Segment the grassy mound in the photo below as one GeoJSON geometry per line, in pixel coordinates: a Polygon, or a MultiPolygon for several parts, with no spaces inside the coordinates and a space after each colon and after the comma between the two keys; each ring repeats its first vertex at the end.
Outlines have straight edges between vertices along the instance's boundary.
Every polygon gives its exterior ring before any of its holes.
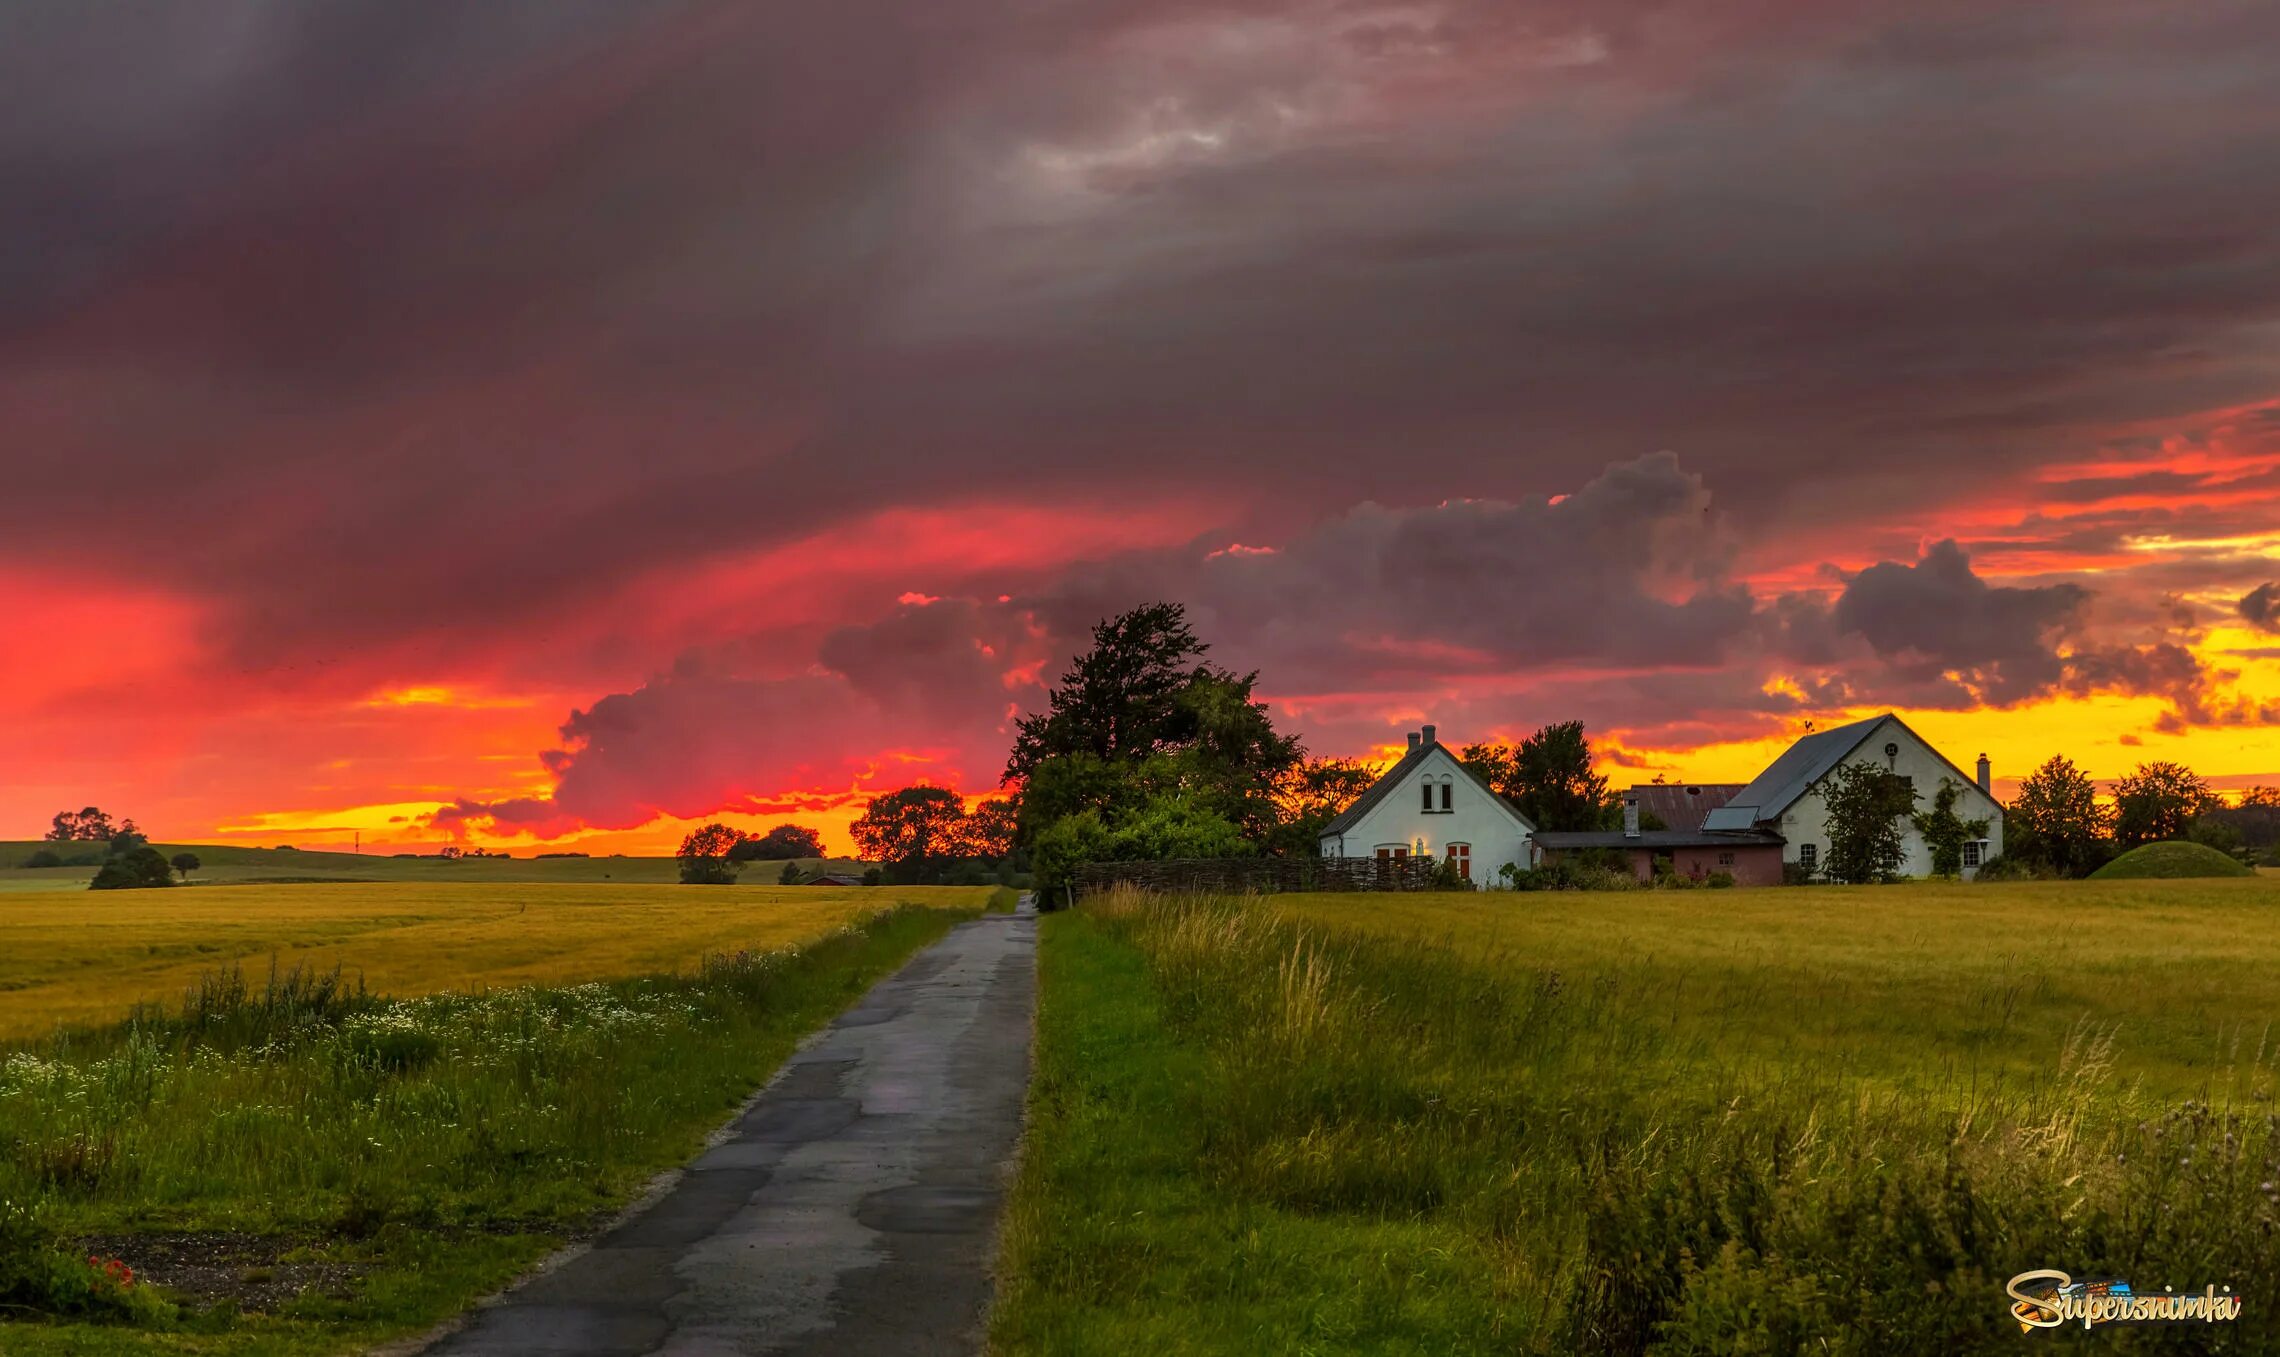
{"type": "Polygon", "coordinates": [[[2092,873],[2092,879],[2244,877],[2254,875],[2253,869],[2212,847],[2187,841],[2167,841],[2145,845],[2124,854],[2092,873]]]}

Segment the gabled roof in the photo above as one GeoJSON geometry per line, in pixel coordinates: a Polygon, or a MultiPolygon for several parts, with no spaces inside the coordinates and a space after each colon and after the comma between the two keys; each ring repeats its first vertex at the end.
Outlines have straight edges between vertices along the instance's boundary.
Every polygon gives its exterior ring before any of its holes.
{"type": "Polygon", "coordinates": [[[1531,834],[1536,832],[1535,826],[1515,807],[1499,795],[1452,751],[1437,741],[1425,741],[1411,748],[1374,783],[1322,829],[1320,838],[1340,836],[1351,830],[1392,792],[1401,782],[1436,750],[1447,752],[1450,760],[1471,782],[1478,791],[1507,812],[1531,834]]]}
{"type": "Polygon", "coordinates": [[[1892,715],[1887,714],[1808,735],[1796,742],[1724,805],[1706,815],[1701,826],[1707,830],[1747,830],[1759,822],[1776,819],[1818,780],[1844,760],[1892,715]]]}
{"type": "Polygon", "coordinates": [[[1892,712],[1801,738],[1728,802],[1705,817],[1701,828],[1714,831],[1741,830],[1779,818],[1809,787],[1847,758],[1887,723],[1906,733],[1942,763],[1963,787],[1977,788],[1978,783],[1892,712]]]}
{"type": "Polygon", "coordinates": [[[1642,814],[1654,813],[1670,830],[1697,830],[1708,813],[1731,800],[1743,789],[1743,784],[1678,784],[1651,783],[1631,785],[1627,794],[1635,799],[1642,814]]]}

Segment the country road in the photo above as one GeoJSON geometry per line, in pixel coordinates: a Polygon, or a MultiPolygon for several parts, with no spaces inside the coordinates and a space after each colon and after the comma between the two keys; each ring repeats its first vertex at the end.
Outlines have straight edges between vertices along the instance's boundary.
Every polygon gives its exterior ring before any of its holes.
{"type": "Polygon", "coordinates": [[[478,1311],[471,1323],[426,1350],[435,1357],[775,1354],[797,1357],[972,1354],[980,1350],[998,1208],[1022,1113],[1035,991],[1035,919],[1026,896],[1020,913],[967,921],[901,968],[798,1052],[720,1143],[696,1160],[664,1196],[581,1252],[478,1311]]]}

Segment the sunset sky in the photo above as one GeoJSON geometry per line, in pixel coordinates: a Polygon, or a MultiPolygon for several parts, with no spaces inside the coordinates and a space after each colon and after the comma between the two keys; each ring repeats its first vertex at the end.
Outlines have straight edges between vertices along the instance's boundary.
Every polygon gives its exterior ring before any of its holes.
{"type": "Polygon", "coordinates": [[[0,36],[0,839],[37,837],[56,810],[95,803],[168,840],[660,851],[702,819],[817,824],[837,851],[864,795],[923,779],[978,794],[995,784],[1011,728],[1104,612],[1171,597],[1317,753],[1371,756],[1426,719],[1460,743],[1583,718],[1615,779],[1745,780],[1806,723],[1895,708],[1960,764],[1988,752],[2000,789],[2053,752],[2108,778],[2147,758],[2184,759],[2224,788],[2280,779],[2280,11],[2265,3],[1588,3],[1194,0],[535,0],[531,3],[10,0],[0,36]]]}

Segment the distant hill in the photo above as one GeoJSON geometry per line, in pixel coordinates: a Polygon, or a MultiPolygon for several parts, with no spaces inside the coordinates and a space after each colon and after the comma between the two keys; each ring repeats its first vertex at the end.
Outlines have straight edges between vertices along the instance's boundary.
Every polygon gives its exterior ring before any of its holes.
{"type": "Polygon", "coordinates": [[[2118,857],[2093,873],[2090,879],[2126,879],[2243,877],[2255,875],[2254,870],[2215,848],[2187,841],[2167,841],[2142,846],[2118,857]]]}
{"type": "MultiPolygon", "coordinates": [[[[528,882],[576,883],[605,881],[670,883],[679,879],[675,858],[615,856],[536,858],[527,853],[509,858],[394,857],[384,852],[362,853],[161,842],[152,844],[169,858],[184,850],[198,855],[202,864],[191,883],[236,884],[375,881],[528,882]]],[[[94,866],[29,869],[20,866],[32,853],[45,848],[66,854],[102,851],[102,844],[0,841],[0,893],[28,890],[80,888],[94,875],[94,866]]],[[[744,884],[776,886],[783,866],[779,860],[747,863],[739,881],[744,884]]],[[[861,873],[867,864],[851,859],[801,859],[802,871],[811,875],[820,870],[861,873]]]]}

